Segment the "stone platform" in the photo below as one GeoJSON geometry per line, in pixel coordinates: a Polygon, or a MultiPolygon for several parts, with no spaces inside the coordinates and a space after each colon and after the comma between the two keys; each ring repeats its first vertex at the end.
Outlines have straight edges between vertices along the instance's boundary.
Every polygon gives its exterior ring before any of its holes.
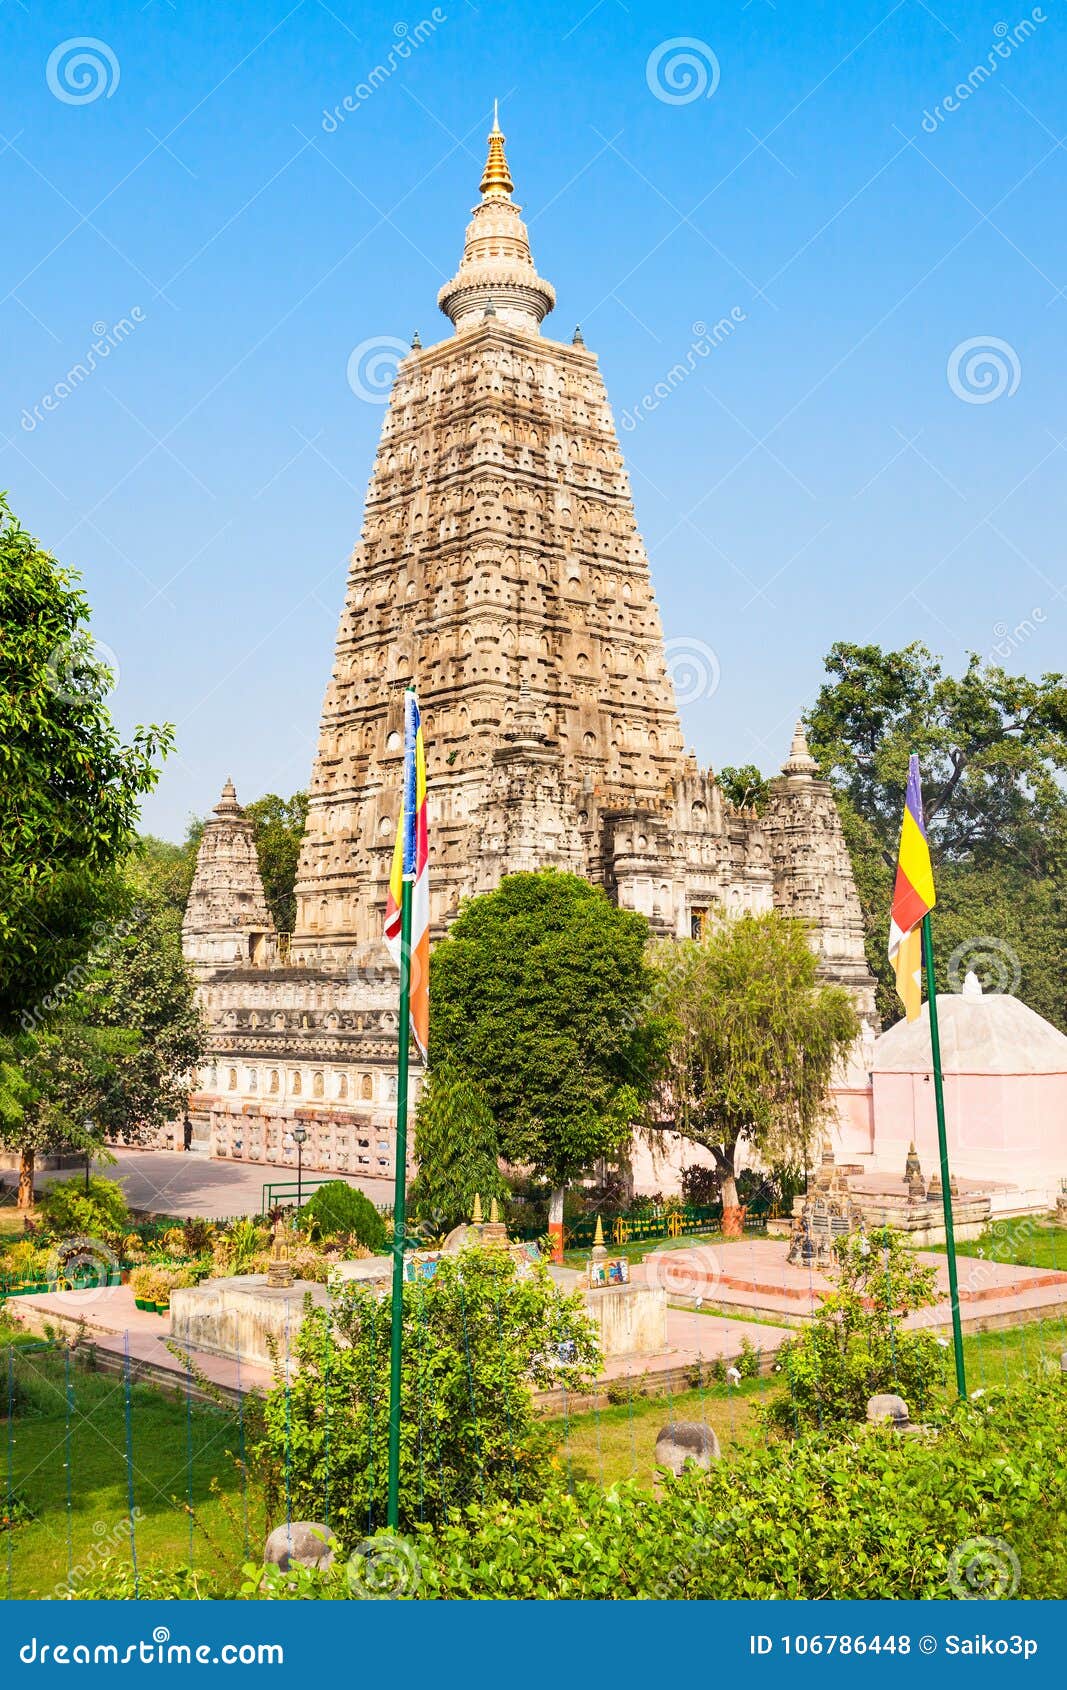
{"type": "MultiPolygon", "coordinates": [[[[831,1281],[817,1270],[787,1262],[785,1244],[781,1239],[746,1239],[733,1243],[654,1253],[632,1269],[633,1280],[663,1284],[672,1302],[711,1307],[738,1313],[745,1312],[794,1325],[810,1318],[821,1299],[833,1289],[831,1281]]],[[[1012,1324],[1016,1319],[1039,1318],[1067,1310],[1067,1274],[962,1256],[957,1258],[962,1320],[965,1328],[1012,1324]]],[[[943,1301],[908,1318],[908,1326],[947,1326],[950,1320],[947,1262],[943,1254],[919,1251],[919,1259],[935,1267],[943,1301]]]]}

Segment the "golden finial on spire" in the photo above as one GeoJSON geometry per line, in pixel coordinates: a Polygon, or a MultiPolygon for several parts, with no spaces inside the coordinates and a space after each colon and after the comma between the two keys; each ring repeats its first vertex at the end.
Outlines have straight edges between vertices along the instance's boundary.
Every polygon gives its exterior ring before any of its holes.
{"type": "Polygon", "coordinates": [[[480,185],[482,195],[509,195],[514,189],[504,149],[505,137],[499,128],[498,111],[498,102],[494,101],[493,125],[488,138],[489,147],[486,165],[480,185]]]}
{"type": "Polygon", "coordinates": [[[472,1212],[472,1225],[479,1225],[483,1223],[483,1218],[481,1200],[480,1194],[475,1193],[472,1212]]]}

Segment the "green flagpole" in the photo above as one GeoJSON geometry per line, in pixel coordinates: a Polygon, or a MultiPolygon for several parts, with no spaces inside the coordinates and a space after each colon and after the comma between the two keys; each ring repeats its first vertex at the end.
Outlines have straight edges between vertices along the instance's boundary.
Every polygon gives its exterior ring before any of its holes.
{"type": "Polygon", "coordinates": [[[397,1106],[395,1142],[394,1227],[393,1246],[390,1351],[390,1392],[388,1460],[387,1525],[397,1530],[399,1517],[399,1491],[404,1261],[406,1214],[406,1157],[410,1031],[410,953],[413,883],[406,875],[402,884],[401,909],[400,998],[398,1040],[397,1106]]]}
{"type": "Polygon", "coordinates": [[[957,1386],[960,1399],[967,1397],[952,1209],[951,1180],[948,1158],[946,1124],[937,1008],[933,949],[930,916],[927,912],[921,923],[923,961],[927,990],[941,1179],[957,1386]]]}

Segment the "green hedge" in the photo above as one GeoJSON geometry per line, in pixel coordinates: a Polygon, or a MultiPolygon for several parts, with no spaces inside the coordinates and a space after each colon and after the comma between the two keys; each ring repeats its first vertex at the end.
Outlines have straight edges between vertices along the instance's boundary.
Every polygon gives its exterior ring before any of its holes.
{"type": "MultiPolygon", "coordinates": [[[[847,1437],[813,1434],[729,1456],[706,1475],[692,1471],[656,1499],[629,1483],[606,1492],[582,1484],[570,1495],[559,1485],[535,1503],[497,1504],[488,1518],[477,1504],[446,1526],[394,1543],[379,1533],[369,1559],[356,1560],[358,1581],[380,1581],[379,1593],[430,1599],[509,1598],[943,1598],[983,1592],[1043,1599],[1067,1596],[1067,1390],[1057,1376],[952,1407],[926,1433],[903,1437],[885,1428],[861,1428],[847,1437]]],[[[141,1595],[335,1598],[353,1594],[343,1565],[326,1577],[301,1572],[284,1576],[252,1566],[211,1588],[187,1572],[145,1575],[141,1595]]],[[[113,1563],[77,1591],[78,1597],[132,1595],[132,1574],[113,1563]]]]}

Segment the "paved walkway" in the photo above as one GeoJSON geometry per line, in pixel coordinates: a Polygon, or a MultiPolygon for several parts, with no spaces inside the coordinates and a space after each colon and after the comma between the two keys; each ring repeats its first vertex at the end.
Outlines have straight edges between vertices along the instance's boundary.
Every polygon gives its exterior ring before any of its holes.
{"type": "MultiPolygon", "coordinates": [[[[211,1219],[259,1213],[263,1185],[270,1181],[296,1183],[296,1166],[213,1160],[193,1153],[125,1148],[114,1150],[115,1164],[99,1169],[103,1176],[120,1180],[132,1208],[180,1216],[197,1216],[211,1219]]],[[[342,1179],[364,1191],[377,1205],[392,1202],[392,1186],[384,1180],[365,1180],[341,1174],[324,1175],[320,1172],[307,1172],[305,1181],[309,1190],[322,1178],[342,1179]]],[[[70,1169],[42,1174],[38,1184],[72,1177],[70,1169]]]]}
{"type": "MultiPolygon", "coordinates": [[[[11,1310],[27,1319],[28,1324],[42,1327],[46,1321],[79,1324],[99,1349],[148,1364],[180,1379],[187,1372],[180,1357],[170,1349],[170,1318],[137,1309],[128,1286],[22,1296],[8,1304],[11,1310]]],[[[667,1349],[655,1355],[613,1359],[606,1364],[601,1377],[606,1380],[646,1374],[652,1377],[720,1359],[728,1363],[740,1356],[743,1337],[767,1356],[791,1335],[787,1329],[716,1315],[706,1315],[694,1309],[667,1308],[667,1349]]],[[[232,1390],[264,1389],[271,1383],[269,1369],[194,1350],[188,1352],[196,1369],[217,1384],[232,1390]]]]}

